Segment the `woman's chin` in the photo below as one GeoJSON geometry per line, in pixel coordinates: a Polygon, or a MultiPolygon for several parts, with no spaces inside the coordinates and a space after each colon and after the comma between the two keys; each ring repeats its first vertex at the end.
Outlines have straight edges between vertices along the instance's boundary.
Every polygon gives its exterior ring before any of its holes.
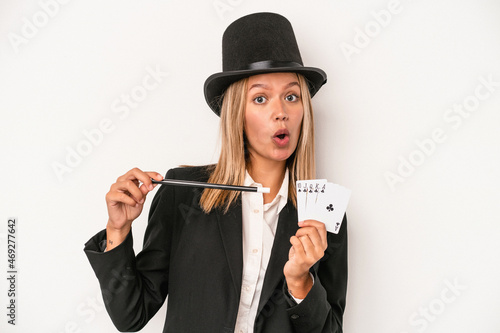
{"type": "Polygon", "coordinates": [[[293,152],[287,151],[277,151],[279,152],[274,152],[272,159],[276,161],[285,161],[291,156],[293,152]]]}

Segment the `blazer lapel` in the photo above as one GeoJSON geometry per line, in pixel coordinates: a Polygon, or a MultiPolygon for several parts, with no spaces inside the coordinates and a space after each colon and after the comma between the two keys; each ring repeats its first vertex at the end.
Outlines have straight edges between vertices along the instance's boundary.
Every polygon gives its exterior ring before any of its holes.
{"type": "Polygon", "coordinates": [[[225,215],[221,210],[217,210],[216,212],[219,224],[221,236],[229,267],[233,282],[233,286],[238,300],[241,292],[243,266],[242,233],[242,215],[241,200],[240,200],[230,208],[225,215]]]}
{"type": "Polygon", "coordinates": [[[281,210],[279,217],[278,224],[272,249],[270,258],[266,272],[258,309],[257,317],[270,297],[271,297],[277,285],[284,277],[283,272],[284,265],[288,260],[288,255],[291,245],[289,240],[291,236],[295,234],[298,229],[297,218],[297,212],[292,202],[288,201],[287,205],[281,210]]]}

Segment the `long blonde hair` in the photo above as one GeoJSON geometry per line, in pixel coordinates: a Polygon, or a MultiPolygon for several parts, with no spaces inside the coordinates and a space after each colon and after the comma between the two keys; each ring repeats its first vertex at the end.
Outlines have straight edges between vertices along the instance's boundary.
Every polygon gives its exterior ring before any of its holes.
{"type": "MultiPolygon", "coordinates": [[[[221,151],[218,163],[210,168],[209,183],[218,183],[236,185],[243,185],[244,181],[247,159],[244,128],[245,111],[248,77],[229,85],[223,97],[220,118],[221,151]]],[[[301,75],[297,73],[301,94],[301,100],[303,104],[304,114],[297,146],[294,152],[287,160],[287,166],[289,170],[289,181],[288,198],[296,206],[295,182],[298,180],[315,178],[314,129],[313,109],[311,103],[311,99],[306,79],[301,75]]],[[[214,208],[224,208],[225,213],[233,203],[239,198],[240,191],[226,191],[214,189],[205,189],[200,200],[200,205],[207,214],[214,208]]]]}

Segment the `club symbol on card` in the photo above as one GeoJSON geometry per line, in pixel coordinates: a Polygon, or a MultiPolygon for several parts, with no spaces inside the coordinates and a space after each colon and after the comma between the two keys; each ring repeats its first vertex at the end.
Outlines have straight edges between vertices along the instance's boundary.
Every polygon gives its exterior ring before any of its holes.
{"type": "Polygon", "coordinates": [[[335,231],[338,231],[340,223],[338,221],[336,224],[335,231]]]}
{"type": "Polygon", "coordinates": [[[329,204],[326,208],[329,212],[332,212],[334,209],[333,204],[329,204]]]}

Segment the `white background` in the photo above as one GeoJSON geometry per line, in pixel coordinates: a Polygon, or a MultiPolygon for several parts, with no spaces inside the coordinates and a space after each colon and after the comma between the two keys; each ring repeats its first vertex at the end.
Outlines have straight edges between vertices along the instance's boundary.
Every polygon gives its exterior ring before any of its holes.
{"type": "MultiPolygon", "coordinates": [[[[202,89],[205,78],[221,69],[221,35],[229,23],[244,15],[259,11],[279,12],[292,21],[305,64],[322,68],[328,73],[328,82],[314,99],[317,142],[318,177],[346,186],[354,191],[349,206],[349,286],[344,329],[345,333],[500,332],[500,212],[499,208],[500,166],[500,2],[493,0],[314,1],[212,0],[182,1],[70,1],[66,3],[4,0],[0,4],[0,146],[2,186],[0,193],[0,267],[6,272],[7,218],[18,217],[18,245],[17,326],[7,325],[7,280],[0,278],[0,332],[115,332],[102,304],[98,284],[83,251],[83,244],[107,223],[104,195],[117,177],[133,167],[165,173],[172,166],[216,162],[218,154],[218,119],[205,104],[202,89]],[[139,92],[149,69],[168,73],[125,115],[120,96],[139,92]],[[111,129],[90,146],[84,132],[93,132],[106,118],[111,129]],[[67,164],[68,152],[79,147],[86,155],[67,164]],[[467,103],[470,110],[459,116],[452,108],[467,103]],[[440,132],[439,142],[429,143],[435,131],[440,132]],[[63,174],[54,171],[54,165],[66,165],[63,174]]],[[[134,223],[135,248],[140,251],[150,197],[144,214],[134,223]]],[[[165,314],[164,307],[142,332],[161,332],[165,314]]]]}

